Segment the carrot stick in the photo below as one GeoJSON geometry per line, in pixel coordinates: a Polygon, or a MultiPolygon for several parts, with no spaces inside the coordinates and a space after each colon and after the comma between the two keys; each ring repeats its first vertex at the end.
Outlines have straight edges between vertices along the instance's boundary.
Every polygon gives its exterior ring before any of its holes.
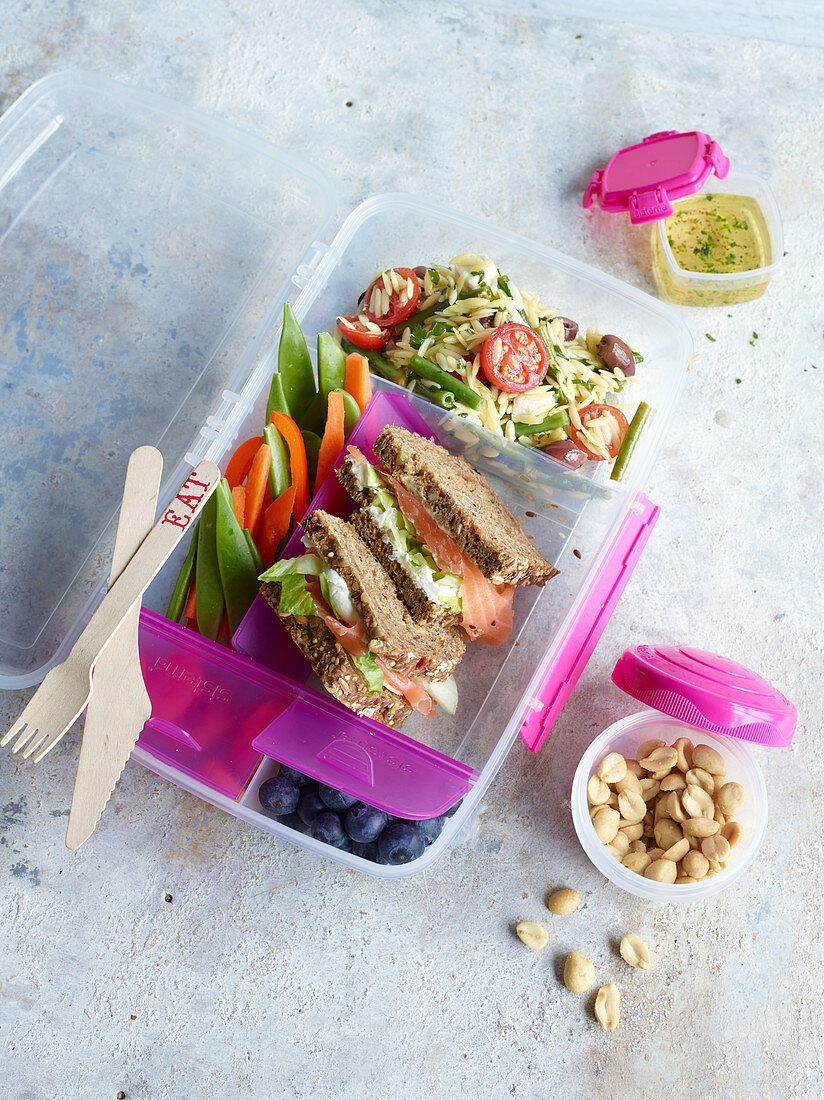
{"type": "Polygon", "coordinates": [[[296,490],[294,509],[295,521],[301,520],[308,507],[309,501],[309,488],[307,462],[304,442],[300,430],[293,419],[277,411],[271,411],[270,419],[286,442],[289,449],[290,459],[290,473],[292,484],[296,490]]]}
{"type": "Polygon", "coordinates": [[[265,493],[268,485],[268,478],[271,459],[271,448],[264,442],[259,448],[254,458],[248,475],[246,488],[245,525],[254,539],[256,535],[262,512],[265,493]]]}
{"type": "Polygon", "coordinates": [[[233,487],[231,491],[233,508],[238,524],[242,529],[245,525],[244,521],[245,513],[246,491],[244,486],[241,485],[233,487]]]}
{"type": "Polygon", "coordinates": [[[345,439],[343,398],[340,392],[333,390],[328,393],[326,425],[319,450],[315,486],[316,492],[332,468],[336,459],[343,447],[345,439]]]}
{"type": "Polygon", "coordinates": [[[258,541],[258,546],[266,569],[273,563],[278,545],[288,532],[296,494],[296,486],[292,485],[270,504],[264,514],[258,541]]]}
{"type": "Polygon", "coordinates": [[[255,456],[259,448],[264,441],[262,436],[256,436],[241,443],[236,450],[229,461],[224,475],[231,489],[242,483],[248,474],[255,456]]]}
{"type": "Polygon", "coordinates": [[[357,353],[350,353],[346,358],[346,371],[344,388],[355,400],[363,414],[372,396],[372,392],[369,371],[369,361],[365,356],[357,353]]]}
{"type": "Polygon", "coordinates": [[[196,611],[195,580],[193,580],[190,587],[187,602],[184,609],[184,617],[190,620],[192,619],[196,619],[196,611]]]}

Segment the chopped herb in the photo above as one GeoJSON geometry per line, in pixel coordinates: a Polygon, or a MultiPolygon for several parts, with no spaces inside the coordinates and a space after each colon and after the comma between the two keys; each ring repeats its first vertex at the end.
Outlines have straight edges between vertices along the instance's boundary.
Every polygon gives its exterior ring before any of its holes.
{"type": "Polygon", "coordinates": [[[575,36],[575,39],[578,40],[582,38],[582,36],[583,35],[579,34],[575,36]]]}
{"type": "Polygon", "coordinates": [[[412,347],[416,349],[419,349],[428,335],[425,328],[422,324],[416,324],[413,328],[410,335],[409,341],[412,347]]]}
{"type": "Polygon", "coordinates": [[[783,256],[786,256],[788,254],[787,251],[784,251],[783,254],[783,256]]]}
{"type": "Polygon", "coordinates": [[[716,342],[716,341],[715,337],[714,337],[708,333],[706,333],[706,338],[712,342],[716,342]]]}
{"type": "Polygon", "coordinates": [[[512,297],[512,292],[508,277],[500,274],[497,281],[499,289],[503,291],[507,296],[512,297]]]}
{"type": "Polygon", "coordinates": [[[639,353],[635,351],[632,351],[633,358],[635,359],[636,364],[641,364],[644,360],[643,356],[639,353]]]}
{"type": "Polygon", "coordinates": [[[740,384],[742,383],[742,379],[740,378],[736,378],[735,380],[736,384],[740,384]]]}
{"type": "Polygon", "coordinates": [[[440,282],[440,276],[439,272],[435,269],[429,269],[428,272],[431,281],[433,285],[438,285],[440,282]]]}
{"type": "Polygon", "coordinates": [[[708,201],[712,201],[714,197],[714,193],[707,193],[704,198],[708,201]]]}
{"type": "Polygon", "coordinates": [[[732,318],[733,316],[733,314],[728,312],[727,317],[732,318]]]}
{"type": "Polygon", "coordinates": [[[753,340],[757,340],[758,339],[758,335],[757,332],[753,331],[752,334],[752,338],[753,340]]]}

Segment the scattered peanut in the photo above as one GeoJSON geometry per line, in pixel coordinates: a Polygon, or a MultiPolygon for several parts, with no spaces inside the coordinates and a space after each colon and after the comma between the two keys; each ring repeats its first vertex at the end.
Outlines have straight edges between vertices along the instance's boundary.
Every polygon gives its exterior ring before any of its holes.
{"type": "Polygon", "coordinates": [[[580,895],[576,890],[569,888],[563,888],[553,892],[547,900],[547,907],[554,915],[567,915],[573,912],[579,905],[581,900],[580,895]]]}
{"type": "Polygon", "coordinates": [[[648,970],[650,966],[650,952],[645,942],[636,933],[629,933],[622,938],[620,945],[620,953],[622,958],[631,966],[639,969],[648,970]]]}
{"type": "Polygon", "coordinates": [[[620,1001],[621,997],[619,989],[613,982],[599,988],[596,998],[594,1009],[596,1019],[605,1029],[614,1030],[618,1025],[620,1018],[620,1001]]]}
{"type": "Polygon", "coordinates": [[[563,978],[565,986],[571,991],[577,993],[586,991],[592,986],[595,976],[594,966],[586,956],[577,951],[572,951],[566,958],[563,978]]]}
{"type": "Polygon", "coordinates": [[[521,941],[528,947],[534,950],[539,950],[545,947],[548,941],[548,933],[546,929],[534,921],[522,921],[516,927],[516,933],[521,941]]]}
{"type": "Polygon", "coordinates": [[[720,753],[709,745],[693,745],[689,738],[681,737],[670,747],[657,738],[639,744],[633,761],[614,751],[605,756],[587,785],[589,811],[596,833],[608,852],[631,871],[665,884],[693,884],[722,872],[743,831],[734,816],[746,798],[741,784],[726,780],[726,765],[720,753]]]}

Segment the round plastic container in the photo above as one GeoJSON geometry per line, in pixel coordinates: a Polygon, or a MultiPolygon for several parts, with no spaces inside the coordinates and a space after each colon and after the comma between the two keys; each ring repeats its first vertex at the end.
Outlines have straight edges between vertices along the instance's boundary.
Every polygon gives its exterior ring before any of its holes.
{"type": "Polygon", "coordinates": [[[690,902],[713,896],[739,880],[753,861],[763,840],[768,817],[766,789],[762,775],[748,746],[742,741],[714,734],[669,717],[655,710],[645,709],[622,719],[610,726],[592,742],[580,761],[573,780],[571,802],[574,827],[583,848],[592,862],[611,882],[635,896],[658,902],[690,902]],[[724,871],[695,885],[670,885],[656,882],[628,869],[609,853],[597,836],[589,815],[587,784],[605,755],[614,750],[629,759],[635,759],[637,747],[645,741],[658,737],[669,745],[684,735],[695,744],[705,744],[719,751],[727,766],[727,780],[740,782],[746,793],[745,802],[736,816],[742,828],[742,838],[732,849],[728,866],[724,871]]]}
{"type": "Polygon", "coordinates": [[[662,297],[678,304],[697,306],[722,306],[753,300],[763,294],[783,255],[783,238],[781,218],[773,193],[765,181],[755,176],[731,175],[723,179],[714,179],[698,197],[729,195],[751,201],[750,215],[755,221],[755,231],[762,242],[766,263],[754,269],[715,273],[691,271],[679,265],[668,240],[670,219],[658,220],[653,226],[653,275],[657,290],[662,297]]]}

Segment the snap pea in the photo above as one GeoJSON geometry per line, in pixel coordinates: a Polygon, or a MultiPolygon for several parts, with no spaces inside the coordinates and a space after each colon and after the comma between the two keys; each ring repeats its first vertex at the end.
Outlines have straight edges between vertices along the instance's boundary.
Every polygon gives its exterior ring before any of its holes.
{"type": "Polygon", "coordinates": [[[406,372],[395,366],[373,349],[360,348],[343,337],[340,344],[345,352],[362,354],[369,360],[370,368],[378,375],[396,384],[404,385],[407,380],[406,372]]]}
{"type": "Polygon", "coordinates": [[[419,355],[412,355],[409,364],[410,371],[420,377],[434,382],[443,389],[452,392],[457,400],[474,410],[480,409],[483,404],[483,400],[480,396],[459,380],[419,355]]]}
{"type": "Polygon", "coordinates": [[[566,410],[561,409],[551,413],[540,422],[536,424],[515,423],[515,431],[516,437],[527,436],[546,433],[552,431],[569,423],[569,418],[566,410]]]}
{"type": "Polygon", "coordinates": [[[345,353],[329,333],[319,333],[317,339],[318,378],[323,402],[324,412],[329,392],[333,390],[343,390],[345,379],[345,353]]]}
{"type": "Polygon", "coordinates": [[[341,394],[343,399],[344,415],[344,434],[347,439],[361,417],[361,411],[356,401],[352,395],[341,389],[341,394]]]}
{"type": "Polygon", "coordinates": [[[195,526],[188,551],[183,562],[174,587],[166,613],[166,617],[176,623],[179,622],[185,608],[192,579],[195,573],[195,566],[199,525],[199,520],[195,526]]]}
{"type": "Polygon", "coordinates": [[[266,423],[269,423],[270,415],[272,411],[277,411],[285,415],[289,415],[288,407],[282,384],[282,380],[279,373],[275,372],[273,375],[267,404],[266,415],[266,423]]]}
{"type": "Polygon", "coordinates": [[[610,476],[611,480],[619,481],[623,478],[626,468],[638,441],[652,413],[651,407],[645,402],[640,402],[630,423],[625,436],[615,460],[610,476]]]}
{"type": "Polygon", "coordinates": [[[314,372],[305,339],[289,302],[284,305],[283,323],[278,353],[278,372],[288,408],[288,413],[296,422],[300,422],[301,417],[315,396],[316,390],[314,372]]]}
{"type": "Polygon", "coordinates": [[[317,393],[312,399],[298,422],[299,429],[321,434],[325,423],[327,399],[323,393],[317,393]]]}
{"type": "Polygon", "coordinates": [[[249,530],[243,528],[242,533],[245,539],[250,553],[255,564],[258,577],[264,568],[263,560],[249,530]]]}
{"type": "MultiPolygon", "coordinates": [[[[200,516],[196,558],[196,619],[199,633],[213,640],[217,639],[224,613],[225,602],[218,561],[216,529],[217,523],[217,493],[213,493],[204,506],[200,516]]],[[[228,485],[223,478],[220,484],[225,484],[228,493],[228,485]]]]}
{"type": "Polygon", "coordinates": [[[271,453],[271,464],[269,474],[269,483],[273,501],[291,485],[289,457],[283,440],[274,424],[268,423],[264,429],[264,440],[269,445],[271,453]]]}
{"type": "Polygon", "coordinates": [[[258,592],[258,562],[250,551],[246,536],[248,532],[242,531],[235,517],[228,483],[222,479],[214,496],[216,500],[216,554],[222,591],[225,601],[230,630],[234,633],[258,592]]]}
{"type": "Polygon", "coordinates": [[[318,456],[321,444],[321,439],[319,435],[311,431],[302,431],[301,434],[303,438],[306,454],[309,484],[311,493],[311,488],[314,484],[317,471],[318,456]]]}
{"type": "Polygon", "coordinates": [[[414,392],[442,408],[450,410],[455,408],[455,397],[453,393],[447,390],[443,390],[435,387],[429,388],[425,386],[420,382],[415,382],[414,392]]]}

